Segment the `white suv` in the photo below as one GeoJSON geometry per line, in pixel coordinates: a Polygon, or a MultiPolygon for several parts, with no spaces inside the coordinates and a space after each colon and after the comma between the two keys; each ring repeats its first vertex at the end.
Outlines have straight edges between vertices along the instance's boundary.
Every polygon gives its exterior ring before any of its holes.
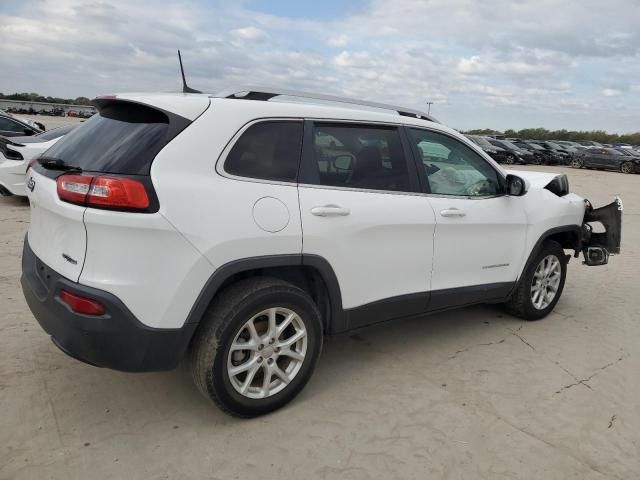
{"type": "Polygon", "coordinates": [[[563,251],[584,252],[586,264],[606,264],[609,253],[619,253],[622,205],[618,199],[597,211],[569,190],[566,176],[535,172],[508,173],[462,135],[417,111],[354,100],[282,91],[245,89],[225,94],[128,94],[96,98],[99,113],[45,152],[26,174],[32,217],[24,247],[22,285],[27,302],[38,321],[60,349],[83,362],[125,371],[171,370],[186,356],[200,391],[231,415],[251,417],[271,411],[291,400],[311,377],[325,336],[346,332],[379,322],[479,303],[504,303],[513,314],[528,320],[543,318],[555,307],[563,288],[569,256],[563,251]],[[602,222],[607,232],[595,233],[587,222],[602,222]]]}

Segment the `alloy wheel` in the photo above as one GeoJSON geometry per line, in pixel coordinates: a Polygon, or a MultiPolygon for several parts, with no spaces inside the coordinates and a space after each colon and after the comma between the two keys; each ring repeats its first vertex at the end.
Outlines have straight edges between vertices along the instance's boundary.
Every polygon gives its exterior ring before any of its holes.
{"type": "Polygon", "coordinates": [[[534,307],[539,310],[544,310],[552,303],[558,291],[562,276],[562,268],[559,258],[555,255],[547,255],[540,262],[534,273],[531,288],[531,300],[534,307]]]}
{"type": "Polygon", "coordinates": [[[232,343],[227,360],[227,374],[234,389],[243,396],[254,399],[268,398],[283,390],[295,378],[303,364],[307,350],[307,330],[301,317],[295,311],[282,307],[274,307],[262,311],[250,318],[240,329],[232,343]]]}

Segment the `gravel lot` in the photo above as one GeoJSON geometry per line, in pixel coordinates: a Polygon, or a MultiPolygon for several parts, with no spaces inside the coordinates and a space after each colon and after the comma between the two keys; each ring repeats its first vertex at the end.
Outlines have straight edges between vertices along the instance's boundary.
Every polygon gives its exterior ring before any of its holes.
{"type": "MultiPolygon", "coordinates": [[[[640,334],[638,282],[640,278],[640,176],[566,169],[573,190],[600,205],[620,194],[624,202],[623,254],[604,267],[587,267],[573,259],[564,293],[554,313],[540,322],[524,323],[490,306],[480,306],[373,328],[354,336],[332,339],[326,345],[316,373],[299,398],[279,412],[255,420],[235,420],[224,415],[201,397],[183,370],[151,374],[126,374],[92,367],[66,357],[50,341],[28,311],[19,286],[21,245],[29,220],[28,204],[17,198],[0,198],[0,479],[165,479],[333,478],[562,479],[638,478],[640,469],[640,334]]],[[[562,170],[554,167],[541,167],[536,170],[562,170]]]]}

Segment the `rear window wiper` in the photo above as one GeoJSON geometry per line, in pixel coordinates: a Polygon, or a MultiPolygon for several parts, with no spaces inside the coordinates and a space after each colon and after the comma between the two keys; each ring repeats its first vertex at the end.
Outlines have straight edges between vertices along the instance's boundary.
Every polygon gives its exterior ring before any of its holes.
{"type": "Polygon", "coordinates": [[[82,168],[66,164],[62,159],[50,157],[41,157],[36,161],[46,169],[53,170],[82,173],[82,168]]]}

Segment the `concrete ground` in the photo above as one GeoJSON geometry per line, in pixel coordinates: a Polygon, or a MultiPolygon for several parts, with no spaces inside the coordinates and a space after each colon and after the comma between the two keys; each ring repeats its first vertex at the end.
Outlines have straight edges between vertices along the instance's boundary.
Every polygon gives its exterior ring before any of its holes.
{"type": "Polygon", "coordinates": [[[127,374],[91,367],[67,357],[52,344],[28,311],[19,286],[21,244],[29,222],[28,204],[16,198],[0,198],[0,479],[247,479],[254,478],[427,479],[631,479],[640,476],[640,254],[640,176],[540,166],[539,170],[567,170],[573,191],[591,199],[597,206],[609,202],[614,194],[621,195],[625,204],[622,254],[605,267],[587,267],[572,259],[565,291],[553,314],[539,322],[524,323],[491,306],[480,306],[376,327],[353,336],[328,341],[314,376],[300,396],[280,412],[252,420],[237,420],[224,415],[200,396],[183,369],[165,373],[127,374]]]}

